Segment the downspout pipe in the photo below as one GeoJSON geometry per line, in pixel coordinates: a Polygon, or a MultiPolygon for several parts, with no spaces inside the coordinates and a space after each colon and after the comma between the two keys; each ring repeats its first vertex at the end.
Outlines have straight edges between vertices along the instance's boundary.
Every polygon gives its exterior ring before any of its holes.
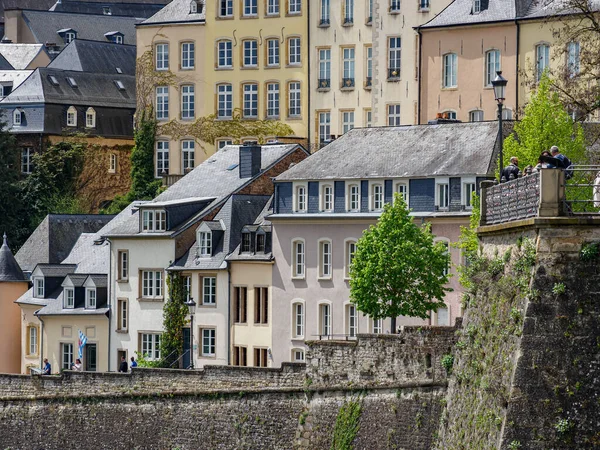
{"type": "Polygon", "coordinates": [[[422,34],[419,26],[416,30],[418,34],[419,43],[418,48],[418,83],[417,116],[417,124],[421,124],[421,75],[422,53],[422,34]]]}

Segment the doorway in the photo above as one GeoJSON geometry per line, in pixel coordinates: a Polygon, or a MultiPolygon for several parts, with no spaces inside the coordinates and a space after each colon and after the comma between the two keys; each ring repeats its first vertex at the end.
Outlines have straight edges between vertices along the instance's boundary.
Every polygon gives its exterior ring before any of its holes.
{"type": "Polygon", "coordinates": [[[85,371],[97,371],[97,345],[93,344],[87,343],[85,347],[85,371]]]}

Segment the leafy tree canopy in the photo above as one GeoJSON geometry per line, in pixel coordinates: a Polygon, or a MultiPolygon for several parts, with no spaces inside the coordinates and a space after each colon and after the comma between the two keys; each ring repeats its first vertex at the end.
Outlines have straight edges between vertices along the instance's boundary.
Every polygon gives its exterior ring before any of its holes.
{"type": "Polygon", "coordinates": [[[549,150],[551,146],[556,145],[572,162],[582,164],[585,160],[586,145],[583,131],[580,124],[575,124],[560,101],[558,93],[551,91],[551,83],[548,75],[544,74],[529,102],[525,108],[523,118],[520,122],[516,122],[514,129],[516,136],[510,135],[504,140],[504,160],[508,161],[510,157],[515,156],[519,158],[520,167],[531,165],[535,166],[541,153],[545,150],[549,150]]]}
{"type": "Polygon", "coordinates": [[[420,227],[415,224],[402,197],[396,193],[393,204],[386,204],[384,211],[377,224],[365,231],[357,244],[357,249],[350,270],[350,298],[357,308],[374,319],[387,318],[394,318],[401,315],[413,317],[428,318],[431,311],[443,305],[444,294],[452,289],[446,287],[449,278],[446,272],[449,262],[447,250],[442,242],[434,243],[429,224],[420,227]]]}

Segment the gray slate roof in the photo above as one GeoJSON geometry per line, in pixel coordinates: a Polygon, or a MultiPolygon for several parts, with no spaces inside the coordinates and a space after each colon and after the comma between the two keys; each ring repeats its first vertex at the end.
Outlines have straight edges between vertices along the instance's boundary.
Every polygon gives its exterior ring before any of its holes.
{"type": "MultiPolygon", "coordinates": [[[[250,177],[240,178],[237,166],[231,170],[227,169],[239,163],[239,145],[229,145],[220,150],[190,172],[149,203],[144,204],[151,207],[153,202],[161,202],[196,197],[215,198],[207,207],[179,227],[184,228],[188,224],[196,222],[198,217],[202,217],[206,212],[222,202],[230,195],[252,180],[250,177]]],[[[297,144],[262,145],[261,171],[264,171],[284,157],[298,148],[297,144]]],[[[137,213],[128,220],[104,236],[125,236],[139,234],[139,219],[137,213]]],[[[152,233],[152,236],[170,236],[171,232],[164,233],[152,233]]]]}
{"type": "Polygon", "coordinates": [[[68,12],[91,14],[104,14],[104,6],[110,7],[111,16],[150,17],[161,9],[170,0],[110,0],[106,1],[88,0],[83,1],[77,0],[63,0],[59,3],[56,3],[49,9],[53,11],[68,12]]]}
{"type": "Polygon", "coordinates": [[[238,195],[232,195],[214,218],[223,222],[225,226],[225,231],[223,235],[222,240],[218,245],[218,251],[214,253],[211,257],[198,257],[198,246],[196,242],[185,255],[173,264],[169,269],[176,270],[183,270],[187,269],[206,270],[224,269],[225,258],[237,248],[241,239],[241,231],[245,224],[252,223],[264,208],[265,204],[269,203],[270,196],[238,195]]]}
{"type": "Polygon", "coordinates": [[[16,106],[26,104],[41,103],[73,105],[110,107],[131,109],[136,107],[135,88],[135,76],[116,74],[112,75],[60,70],[48,68],[38,68],[16,89],[4,99],[2,103],[16,106]],[[76,88],[71,87],[66,80],[67,76],[74,78],[77,84],[76,88]],[[124,91],[118,89],[114,80],[120,80],[125,87],[124,91]],[[49,76],[54,76],[58,82],[58,86],[53,85],[49,76]]]}
{"type": "Polygon", "coordinates": [[[66,46],[56,58],[48,64],[48,68],[74,71],[109,74],[118,77],[117,68],[120,68],[124,75],[128,75],[135,76],[136,56],[136,46],[117,44],[110,42],[105,42],[76,39],[66,46]]]}
{"type": "Polygon", "coordinates": [[[37,265],[36,268],[40,270],[44,277],[64,277],[76,269],[76,265],[72,264],[46,264],[42,263],[37,265]]]}
{"type": "Polygon", "coordinates": [[[107,15],[100,15],[69,13],[45,11],[24,10],[22,15],[38,44],[54,43],[60,47],[65,46],[64,41],[57,31],[67,29],[72,29],[76,31],[78,39],[83,39],[101,41],[106,42],[105,33],[113,31],[121,31],[124,35],[124,44],[135,45],[136,41],[135,24],[141,22],[143,18],[128,17],[107,15]]]}
{"type": "Polygon", "coordinates": [[[65,279],[68,278],[72,283],[74,287],[82,287],[89,275],[85,274],[77,274],[71,273],[66,276],[65,279]]]}
{"type": "Polygon", "coordinates": [[[191,0],[174,0],[161,10],[145,21],[140,25],[154,25],[163,23],[186,22],[205,22],[205,8],[202,8],[202,13],[190,14],[190,6],[191,0]]]}
{"type": "Polygon", "coordinates": [[[13,86],[13,90],[19,86],[30,76],[33,71],[29,70],[2,70],[0,73],[0,83],[8,82],[12,82],[13,86]]]}
{"type": "Polygon", "coordinates": [[[58,264],[65,259],[82,233],[97,232],[116,216],[110,215],[73,215],[49,214],[31,235],[17,253],[15,257],[22,270],[31,272],[38,263],[49,263],[58,264]]]}
{"type": "Polygon", "coordinates": [[[14,70],[14,68],[6,59],[1,53],[0,55],[0,70],[14,70]]]}
{"type": "Polygon", "coordinates": [[[478,175],[489,174],[498,133],[498,122],[475,122],[466,123],[370,128],[355,128],[325,147],[278,176],[276,181],[413,177],[454,176],[469,174],[478,175]]]}
{"type": "Polygon", "coordinates": [[[34,44],[0,43],[0,54],[17,70],[21,70],[26,69],[34,58],[40,53],[44,51],[44,44],[34,44]]]}
{"type": "Polygon", "coordinates": [[[419,27],[423,29],[458,25],[514,20],[516,17],[516,2],[522,0],[489,0],[488,8],[477,14],[472,14],[473,0],[455,0],[430,21],[419,27]]]}
{"type": "MultiPolygon", "coordinates": [[[[234,251],[226,257],[226,261],[271,261],[274,259],[272,252],[260,253],[240,253],[241,244],[238,244],[234,251]]],[[[266,202],[266,203],[263,209],[252,224],[257,228],[261,226],[265,229],[270,229],[271,223],[266,217],[273,212],[273,196],[266,202]]]]}
{"type": "Polygon", "coordinates": [[[0,249],[0,282],[12,282],[27,281],[27,280],[9,247],[6,233],[3,236],[3,243],[0,249]]]}

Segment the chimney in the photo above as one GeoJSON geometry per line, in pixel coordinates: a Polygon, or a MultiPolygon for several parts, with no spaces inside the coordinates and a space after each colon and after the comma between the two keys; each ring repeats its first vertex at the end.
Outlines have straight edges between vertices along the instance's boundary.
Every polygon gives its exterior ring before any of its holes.
{"type": "Polygon", "coordinates": [[[240,178],[250,178],[255,176],[260,173],[261,167],[261,146],[254,142],[247,142],[239,147],[239,174],[240,178]]]}

